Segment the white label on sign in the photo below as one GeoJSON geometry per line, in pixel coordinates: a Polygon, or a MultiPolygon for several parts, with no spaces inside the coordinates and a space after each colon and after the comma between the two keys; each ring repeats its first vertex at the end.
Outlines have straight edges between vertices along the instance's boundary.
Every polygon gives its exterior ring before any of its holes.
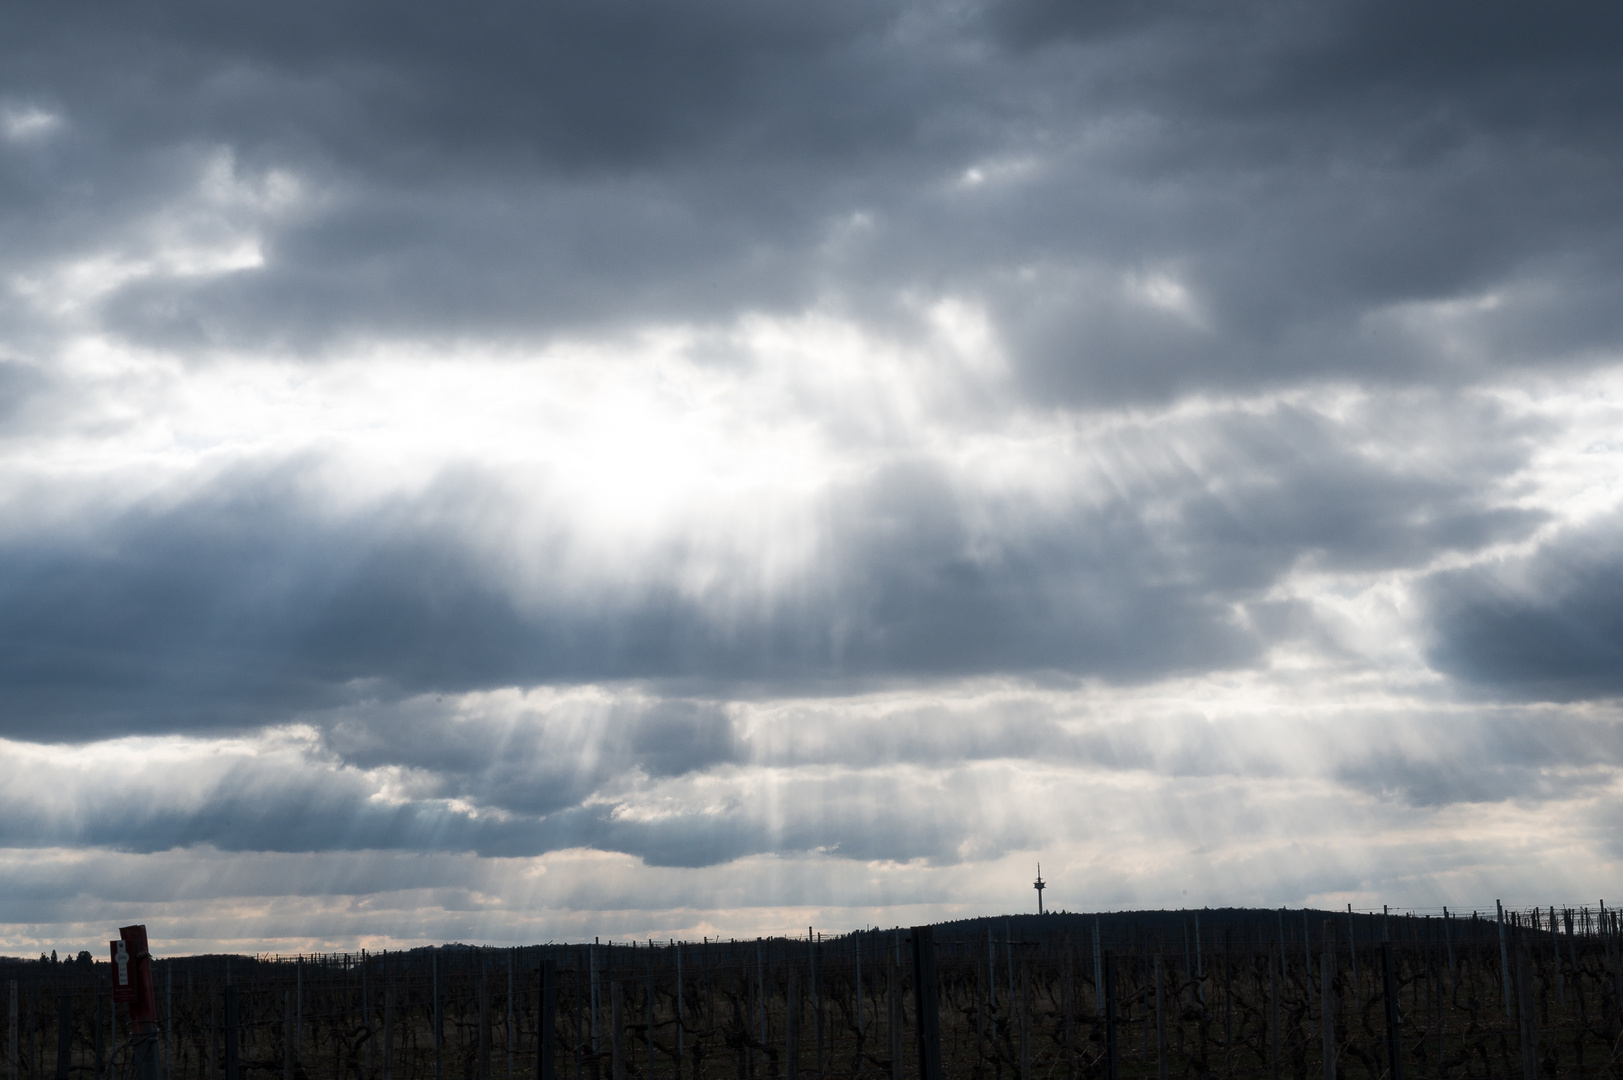
{"type": "Polygon", "coordinates": [[[123,986],[129,985],[129,975],[128,971],[129,959],[126,942],[119,940],[115,961],[117,968],[118,985],[123,986]]]}

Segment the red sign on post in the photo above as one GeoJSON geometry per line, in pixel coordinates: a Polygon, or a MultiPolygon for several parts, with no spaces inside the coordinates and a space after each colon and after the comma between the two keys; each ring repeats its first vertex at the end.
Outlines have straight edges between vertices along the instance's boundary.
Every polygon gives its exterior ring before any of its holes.
{"type": "Polygon", "coordinates": [[[150,954],[144,924],[120,928],[120,939],[110,942],[113,971],[113,998],[115,1002],[129,1004],[130,1023],[135,1027],[156,1022],[156,1003],[152,985],[150,954]]]}
{"type": "Polygon", "coordinates": [[[110,942],[113,969],[112,990],[112,998],[115,1003],[127,1004],[136,1001],[136,990],[133,975],[133,958],[129,955],[125,941],[121,938],[110,942]]]}

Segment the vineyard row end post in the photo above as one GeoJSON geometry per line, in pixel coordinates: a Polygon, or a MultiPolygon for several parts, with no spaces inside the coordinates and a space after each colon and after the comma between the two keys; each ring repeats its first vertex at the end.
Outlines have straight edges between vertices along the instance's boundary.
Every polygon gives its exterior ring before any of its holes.
{"type": "Polygon", "coordinates": [[[1101,957],[1097,947],[1098,941],[1096,928],[1096,971],[1102,971],[1101,977],[1103,986],[1100,991],[1106,1027],[1106,1080],[1119,1080],[1119,1049],[1118,1045],[1115,958],[1114,953],[1106,953],[1101,957]]]}
{"type": "Polygon", "coordinates": [[[788,971],[786,989],[785,1043],[786,1053],[786,1080],[799,1080],[799,1033],[801,1006],[799,973],[791,966],[788,971]]]}
{"type": "Polygon", "coordinates": [[[1164,991],[1164,966],[1162,953],[1157,952],[1154,961],[1154,1007],[1155,1013],[1157,1076],[1159,1080],[1168,1080],[1169,1073],[1168,1052],[1168,1043],[1166,1031],[1164,991]]]}
{"type": "Polygon", "coordinates": [[[1324,919],[1320,979],[1321,1002],[1320,1015],[1322,1033],[1324,1080],[1336,1080],[1335,997],[1334,983],[1336,976],[1336,946],[1334,923],[1324,919]]]}
{"type": "MultiPolygon", "coordinates": [[[[284,1001],[283,1072],[283,1080],[294,1080],[295,1071],[294,1052],[294,992],[289,990],[283,993],[284,1001]]],[[[385,1060],[385,1073],[387,1076],[388,1064],[385,1060]]]]}
{"type": "Polygon", "coordinates": [[[70,993],[65,992],[59,995],[58,1006],[58,1046],[55,1076],[55,1080],[69,1080],[69,1059],[71,1050],[72,1018],[72,998],[70,993]]]}
{"type": "Polygon", "coordinates": [[[1397,983],[1392,944],[1390,940],[1381,942],[1381,954],[1383,973],[1383,990],[1385,1014],[1387,1051],[1389,1063],[1388,1074],[1392,1080],[1403,1080],[1402,1067],[1402,1042],[1397,994],[1397,983]]]}
{"type": "Polygon", "coordinates": [[[382,1080],[393,1080],[393,1054],[394,1034],[395,988],[394,982],[391,977],[385,986],[383,1012],[382,1080]]]}
{"type": "Polygon", "coordinates": [[[224,991],[225,1053],[225,1080],[240,1080],[238,1012],[237,987],[228,984],[224,991]]]}
{"type": "Polygon", "coordinates": [[[557,1000],[557,990],[555,962],[551,956],[546,956],[540,962],[538,976],[540,987],[540,1013],[537,1024],[536,1080],[556,1080],[556,1042],[555,1019],[557,1000]]]}
{"type": "Polygon", "coordinates": [[[617,979],[610,979],[610,1019],[611,1025],[610,1040],[612,1080],[626,1080],[624,1037],[624,1011],[622,982],[617,979]]]}
{"type": "Polygon", "coordinates": [[[1538,1036],[1531,968],[1526,943],[1519,934],[1515,949],[1514,971],[1516,987],[1517,1016],[1521,1048],[1524,1080],[1538,1080],[1539,1072],[1538,1049],[1538,1036]]]}
{"type": "Polygon", "coordinates": [[[930,926],[912,927],[914,962],[915,1005],[915,1018],[920,1080],[943,1080],[941,1060],[938,990],[933,930],[930,926]]]}

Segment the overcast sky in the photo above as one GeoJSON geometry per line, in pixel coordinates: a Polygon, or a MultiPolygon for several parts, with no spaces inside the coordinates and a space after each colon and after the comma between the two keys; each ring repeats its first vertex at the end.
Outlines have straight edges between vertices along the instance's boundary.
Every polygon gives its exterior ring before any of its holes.
{"type": "Polygon", "coordinates": [[[0,952],[89,947],[136,919],[169,951],[764,933],[1028,910],[1039,859],[1053,906],[1552,904],[1611,896],[1623,853],[1623,9],[1614,4],[684,0],[442,4],[2,4],[0,42],[0,952]]]}

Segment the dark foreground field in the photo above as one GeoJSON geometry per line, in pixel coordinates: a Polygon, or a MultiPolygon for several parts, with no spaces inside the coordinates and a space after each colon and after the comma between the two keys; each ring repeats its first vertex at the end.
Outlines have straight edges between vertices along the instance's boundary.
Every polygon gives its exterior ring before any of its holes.
{"type": "MultiPolygon", "coordinates": [[[[178,1080],[529,1080],[548,1070],[556,1080],[907,1080],[920,1077],[919,1006],[935,1002],[942,1076],[951,1080],[1074,1080],[1117,1077],[1271,1078],[1598,1077],[1618,1076],[1623,967],[1614,914],[1598,908],[1461,917],[1235,910],[1030,916],[966,921],[932,927],[936,992],[917,993],[913,935],[903,928],[820,939],[538,946],[501,950],[458,945],[400,953],[284,958],[205,956],[156,961],[166,1076],[178,1080]]],[[[0,966],[8,994],[7,1058],[12,1080],[107,1080],[130,1072],[125,1027],[107,996],[108,965],[9,961],[0,966]]]]}

